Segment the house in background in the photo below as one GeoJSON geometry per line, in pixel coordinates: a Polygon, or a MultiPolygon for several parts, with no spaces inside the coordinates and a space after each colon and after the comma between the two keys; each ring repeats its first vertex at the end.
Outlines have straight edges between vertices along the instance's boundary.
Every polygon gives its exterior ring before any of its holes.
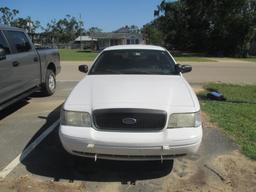
{"type": "Polygon", "coordinates": [[[97,45],[98,50],[101,50],[107,47],[117,45],[136,44],[144,44],[144,42],[143,38],[141,34],[131,33],[125,33],[113,32],[110,32],[106,33],[96,33],[91,36],[96,39],[97,39],[97,45]]]}
{"type": "Polygon", "coordinates": [[[129,29],[125,27],[124,27],[112,32],[102,32],[94,33],[88,36],[80,36],[75,39],[74,44],[78,45],[79,48],[82,42],[83,47],[87,49],[89,47],[93,50],[101,50],[107,47],[117,45],[137,44],[145,44],[142,34],[137,31],[132,31],[129,29]]]}
{"type": "Polygon", "coordinates": [[[71,48],[76,49],[83,47],[81,48],[83,49],[88,49],[97,50],[97,39],[93,38],[89,36],[80,36],[76,38],[73,43],[71,47],[71,48]]]}

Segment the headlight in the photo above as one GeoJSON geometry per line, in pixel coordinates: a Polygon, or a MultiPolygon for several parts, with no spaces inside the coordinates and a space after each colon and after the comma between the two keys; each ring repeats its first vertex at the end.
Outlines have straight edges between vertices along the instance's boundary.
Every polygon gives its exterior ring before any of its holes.
{"type": "Polygon", "coordinates": [[[177,128],[194,127],[199,127],[201,125],[201,121],[200,112],[197,112],[193,113],[186,113],[172,114],[170,115],[168,124],[168,128],[177,128]]]}
{"type": "Polygon", "coordinates": [[[76,126],[83,127],[91,127],[91,118],[89,113],[87,112],[81,112],[67,111],[63,110],[61,116],[61,124],[64,125],[76,126]]]}

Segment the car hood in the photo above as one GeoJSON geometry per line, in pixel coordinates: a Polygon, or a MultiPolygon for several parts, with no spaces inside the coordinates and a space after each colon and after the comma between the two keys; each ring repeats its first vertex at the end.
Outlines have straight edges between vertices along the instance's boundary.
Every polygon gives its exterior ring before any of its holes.
{"type": "Polygon", "coordinates": [[[84,79],[80,81],[76,87],[75,87],[65,103],[64,108],[67,110],[71,110],[86,111],[90,112],[96,109],[111,108],[135,108],[156,109],[169,111],[173,109],[177,112],[186,110],[190,111],[194,111],[195,103],[195,97],[192,90],[182,76],[176,75],[100,75],[87,75],[84,79]]]}

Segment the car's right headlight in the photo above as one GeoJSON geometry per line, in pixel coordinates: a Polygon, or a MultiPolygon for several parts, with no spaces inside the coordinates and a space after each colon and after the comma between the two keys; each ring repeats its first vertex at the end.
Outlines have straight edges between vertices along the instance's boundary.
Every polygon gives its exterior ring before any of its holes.
{"type": "Polygon", "coordinates": [[[88,112],[84,112],[70,111],[62,110],[61,115],[61,124],[64,125],[74,126],[85,127],[91,127],[92,123],[91,122],[91,117],[89,113],[88,112]]]}
{"type": "Polygon", "coordinates": [[[179,128],[194,127],[198,127],[202,124],[201,123],[200,111],[193,113],[179,113],[171,114],[169,118],[168,127],[166,128],[179,128]]]}

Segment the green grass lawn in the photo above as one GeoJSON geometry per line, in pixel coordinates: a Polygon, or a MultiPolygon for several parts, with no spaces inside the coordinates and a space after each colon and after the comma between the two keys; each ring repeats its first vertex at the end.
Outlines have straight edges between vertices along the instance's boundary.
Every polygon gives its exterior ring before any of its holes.
{"type": "Polygon", "coordinates": [[[227,100],[225,101],[216,101],[204,99],[203,95],[199,97],[201,102],[202,110],[206,112],[209,116],[211,121],[217,123],[219,127],[223,128],[226,133],[232,136],[234,139],[241,147],[242,152],[249,157],[256,160],[256,85],[235,85],[223,84],[211,83],[206,86],[206,88],[215,89],[223,93],[227,100]]]}
{"type": "Polygon", "coordinates": [[[90,61],[94,60],[95,56],[96,58],[97,53],[93,52],[79,51],[81,50],[71,49],[59,49],[60,57],[61,61],[90,61]]]}
{"type": "MultiPolygon", "coordinates": [[[[61,61],[92,61],[97,55],[97,53],[93,52],[79,51],[81,50],[73,49],[59,49],[61,61]]],[[[177,56],[175,58],[177,62],[210,62],[215,60],[211,59],[210,59],[206,57],[185,56],[184,56],[177,56]]]]}

